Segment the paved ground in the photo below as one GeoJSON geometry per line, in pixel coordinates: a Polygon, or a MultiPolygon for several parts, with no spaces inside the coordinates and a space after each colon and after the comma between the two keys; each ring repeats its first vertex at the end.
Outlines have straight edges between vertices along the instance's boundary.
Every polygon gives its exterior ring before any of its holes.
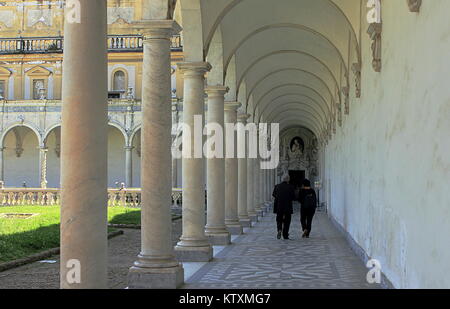
{"type": "Polygon", "coordinates": [[[276,227],[274,214],[270,214],[265,217],[254,227],[246,230],[245,234],[235,239],[233,245],[227,247],[217,254],[212,262],[206,264],[186,281],[185,288],[191,289],[198,288],[250,288],[282,288],[291,289],[348,288],[380,288],[366,283],[366,275],[368,270],[350,248],[343,237],[332,224],[324,213],[318,213],[315,218],[310,239],[304,239],[300,238],[300,220],[298,210],[292,219],[290,240],[276,239],[276,227]]]}
{"type": "MultiPolygon", "coordinates": [[[[185,263],[186,288],[375,288],[379,287],[367,284],[365,279],[367,271],[363,264],[350,249],[342,235],[334,228],[326,216],[320,213],[316,216],[310,239],[301,239],[299,235],[300,231],[299,216],[297,211],[292,220],[291,231],[291,240],[276,240],[275,215],[269,214],[250,229],[245,229],[245,234],[234,239],[233,244],[226,247],[215,247],[215,259],[208,263],[185,263]]],[[[0,288],[59,288],[59,256],[51,258],[57,262],[52,264],[38,262],[0,273],[0,288]]],[[[124,235],[109,240],[109,287],[121,289],[126,287],[126,279],[129,267],[134,261],[139,251],[140,241],[140,230],[126,229],[124,235]]],[[[173,223],[173,239],[174,245],[181,234],[181,219],[173,223]]]]}
{"type": "MultiPolygon", "coordinates": [[[[19,289],[17,288],[28,289],[55,289],[59,288],[59,256],[55,256],[47,259],[57,261],[53,264],[36,262],[3,272],[0,272],[0,289],[8,288],[19,289]]],[[[136,259],[140,249],[140,230],[130,229],[124,229],[124,234],[111,239],[108,242],[109,259],[108,264],[108,284],[109,288],[122,289],[126,287],[127,283],[127,276],[129,268],[136,259]]],[[[173,223],[173,243],[176,244],[181,234],[181,220],[178,220],[173,223]]]]}

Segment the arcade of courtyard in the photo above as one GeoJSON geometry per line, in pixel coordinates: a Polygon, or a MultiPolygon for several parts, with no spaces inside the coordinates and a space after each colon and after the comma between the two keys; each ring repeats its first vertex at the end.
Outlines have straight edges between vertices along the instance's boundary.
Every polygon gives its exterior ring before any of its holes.
{"type": "MultiPolygon", "coordinates": [[[[61,207],[61,241],[57,267],[39,268],[37,263],[26,268],[36,279],[45,268],[52,277],[59,277],[60,288],[111,288],[111,261],[120,247],[125,248],[116,264],[121,274],[117,287],[141,288],[220,287],[367,287],[364,265],[369,260],[379,263],[385,285],[397,288],[449,288],[449,212],[450,94],[448,84],[450,39],[449,2],[445,0],[276,0],[234,0],[75,0],[80,4],[65,8],[61,1],[10,1],[0,8],[0,54],[1,132],[0,172],[5,188],[0,192],[6,204],[18,197],[25,184],[34,193],[56,190],[61,207]],[[279,124],[279,165],[273,170],[260,169],[261,158],[172,158],[171,152],[176,134],[172,125],[182,122],[192,126],[196,116],[203,116],[207,123],[279,124]],[[274,225],[272,190],[286,172],[297,186],[305,177],[311,180],[319,195],[321,211],[317,216],[317,234],[305,243],[295,237],[291,242],[277,242],[274,225]],[[106,206],[112,192],[135,187],[141,213],[140,232],[110,240],[108,250],[106,206]],[[174,197],[182,199],[182,219],[172,223],[171,205],[174,197]],[[81,281],[71,280],[73,261],[78,262],[81,281]],[[278,268],[277,258],[285,263],[278,268]],[[81,22],[71,22],[75,15],[81,22]]],[[[12,282],[23,274],[21,268],[4,274],[12,282]]],[[[194,145],[194,137],[183,133],[182,145],[194,145]]],[[[298,212],[294,214],[293,233],[299,234],[298,212]]]]}

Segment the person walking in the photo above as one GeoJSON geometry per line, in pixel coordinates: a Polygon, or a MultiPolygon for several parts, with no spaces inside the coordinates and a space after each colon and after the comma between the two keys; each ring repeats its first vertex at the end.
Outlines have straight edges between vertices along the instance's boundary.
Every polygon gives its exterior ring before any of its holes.
{"type": "Polygon", "coordinates": [[[292,203],[295,199],[295,190],[293,186],[289,184],[290,178],[289,174],[285,174],[282,178],[282,182],[280,184],[276,185],[272,194],[275,199],[274,202],[274,212],[277,216],[276,215],[277,229],[277,238],[280,239],[282,234],[284,239],[289,239],[289,231],[293,209],[292,203]]]}
{"type": "Polygon", "coordinates": [[[299,193],[299,201],[301,205],[301,210],[300,208],[301,216],[301,222],[303,233],[301,238],[309,238],[312,226],[312,221],[316,211],[317,203],[316,195],[315,190],[311,188],[311,184],[309,180],[305,179],[303,183],[302,187],[299,193]]]}

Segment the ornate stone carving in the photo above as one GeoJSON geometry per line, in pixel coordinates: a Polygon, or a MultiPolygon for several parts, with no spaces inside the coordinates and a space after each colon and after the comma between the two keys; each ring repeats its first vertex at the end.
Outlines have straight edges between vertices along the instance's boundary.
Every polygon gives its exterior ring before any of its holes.
{"type": "Polygon", "coordinates": [[[381,60],[381,42],[382,24],[380,23],[371,23],[367,31],[372,41],[371,47],[372,51],[372,59],[373,57],[372,63],[373,69],[377,72],[381,72],[382,63],[381,60]]]}
{"type": "Polygon", "coordinates": [[[344,98],[344,112],[347,116],[349,113],[349,87],[347,86],[344,87],[343,86],[341,91],[344,98]]]}
{"type": "Polygon", "coordinates": [[[355,92],[356,98],[360,98],[361,96],[361,65],[358,61],[358,63],[353,63],[351,67],[354,74],[355,82],[355,92]]]}
{"type": "Polygon", "coordinates": [[[109,8],[108,9],[108,17],[107,22],[109,25],[114,24],[129,24],[133,22],[134,12],[134,8],[132,7],[111,7],[109,8]]]}
{"type": "Polygon", "coordinates": [[[338,124],[341,128],[342,124],[342,104],[341,102],[337,102],[336,104],[337,110],[337,118],[338,124]]]}
{"type": "Polygon", "coordinates": [[[421,3],[422,5],[422,0],[407,0],[407,3],[410,11],[413,12],[418,12],[420,11],[421,3]]]}
{"type": "Polygon", "coordinates": [[[15,149],[16,157],[19,158],[20,158],[24,150],[24,148],[20,147],[16,147],[15,149]]]}

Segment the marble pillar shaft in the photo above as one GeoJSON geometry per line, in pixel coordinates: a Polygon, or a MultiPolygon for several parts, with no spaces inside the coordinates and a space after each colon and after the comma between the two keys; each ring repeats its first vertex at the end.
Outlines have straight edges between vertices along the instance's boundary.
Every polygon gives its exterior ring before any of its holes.
{"type": "Polygon", "coordinates": [[[41,146],[39,150],[39,183],[41,188],[47,188],[47,156],[48,150],[45,146],[41,146]]]}
{"type": "Polygon", "coordinates": [[[133,148],[132,146],[129,146],[125,147],[125,181],[126,187],[130,188],[133,186],[132,179],[132,152],[133,148]]]}
{"type": "Polygon", "coordinates": [[[260,183],[261,179],[260,174],[260,170],[259,159],[254,159],[253,163],[253,167],[254,183],[253,182],[254,190],[254,207],[256,212],[259,213],[261,210],[261,201],[260,203],[261,197],[261,188],[260,183]]]}
{"type": "Polygon", "coordinates": [[[246,114],[242,114],[238,116],[238,121],[242,126],[238,130],[237,139],[237,143],[246,150],[244,158],[238,158],[238,216],[240,221],[242,225],[247,227],[251,226],[248,212],[247,197],[248,192],[247,187],[247,168],[248,146],[248,142],[247,133],[245,130],[245,126],[250,115],[246,114]]]}
{"type": "Polygon", "coordinates": [[[81,21],[79,24],[66,18],[64,29],[65,33],[63,70],[64,74],[62,89],[62,105],[61,152],[61,246],[60,281],[61,288],[107,288],[107,282],[107,121],[107,33],[107,1],[79,0],[81,21]]]}
{"type": "MultiPolygon", "coordinates": [[[[226,142],[232,141],[234,144],[235,154],[233,158],[227,157],[225,160],[225,209],[226,217],[225,222],[231,233],[230,228],[234,227],[241,228],[238,216],[238,161],[236,155],[237,144],[236,141],[236,131],[233,132],[233,137],[227,136],[227,132],[225,132],[226,142]]],[[[225,124],[236,124],[237,120],[237,110],[240,105],[238,102],[225,102],[225,124]]]]}
{"type": "Polygon", "coordinates": [[[190,145],[191,152],[189,158],[186,153],[183,153],[182,166],[183,188],[183,222],[182,235],[175,249],[179,260],[186,261],[209,261],[212,257],[212,249],[205,235],[205,195],[204,162],[203,154],[198,159],[195,155],[195,144],[200,142],[203,146],[203,140],[199,140],[195,141],[196,135],[194,131],[194,118],[200,116],[203,120],[204,113],[205,91],[204,87],[205,75],[211,68],[210,64],[202,62],[197,63],[189,62],[177,65],[184,75],[184,91],[183,114],[183,121],[184,125],[190,127],[191,134],[183,134],[183,147],[190,145]]]}
{"type": "MultiPolygon", "coordinates": [[[[219,244],[220,241],[228,245],[230,235],[225,226],[225,159],[222,157],[207,158],[207,223],[205,229],[205,234],[209,237],[212,244],[219,244]]],[[[227,87],[221,86],[211,86],[206,89],[208,96],[208,107],[207,120],[208,124],[217,124],[224,128],[224,96],[228,89],[227,87]]],[[[224,138],[222,136],[222,143],[224,142],[224,138]]]]}
{"type": "Polygon", "coordinates": [[[4,183],[4,152],[5,148],[4,147],[0,147],[0,181],[4,183]]]}
{"type": "Polygon", "coordinates": [[[253,222],[255,218],[256,220],[256,214],[254,200],[254,165],[253,158],[248,158],[247,161],[247,208],[249,216],[253,218],[253,222]]]}
{"type": "Polygon", "coordinates": [[[141,251],[136,262],[130,270],[128,278],[129,288],[177,288],[183,283],[183,268],[175,258],[173,249],[172,240],[171,197],[172,185],[171,181],[171,122],[171,69],[170,48],[172,35],[178,33],[181,29],[177,23],[171,20],[153,20],[143,22],[135,27],[141,27],[144,34],[144,49],[142,91],[142,102],[141,155],[141,251]]]}

